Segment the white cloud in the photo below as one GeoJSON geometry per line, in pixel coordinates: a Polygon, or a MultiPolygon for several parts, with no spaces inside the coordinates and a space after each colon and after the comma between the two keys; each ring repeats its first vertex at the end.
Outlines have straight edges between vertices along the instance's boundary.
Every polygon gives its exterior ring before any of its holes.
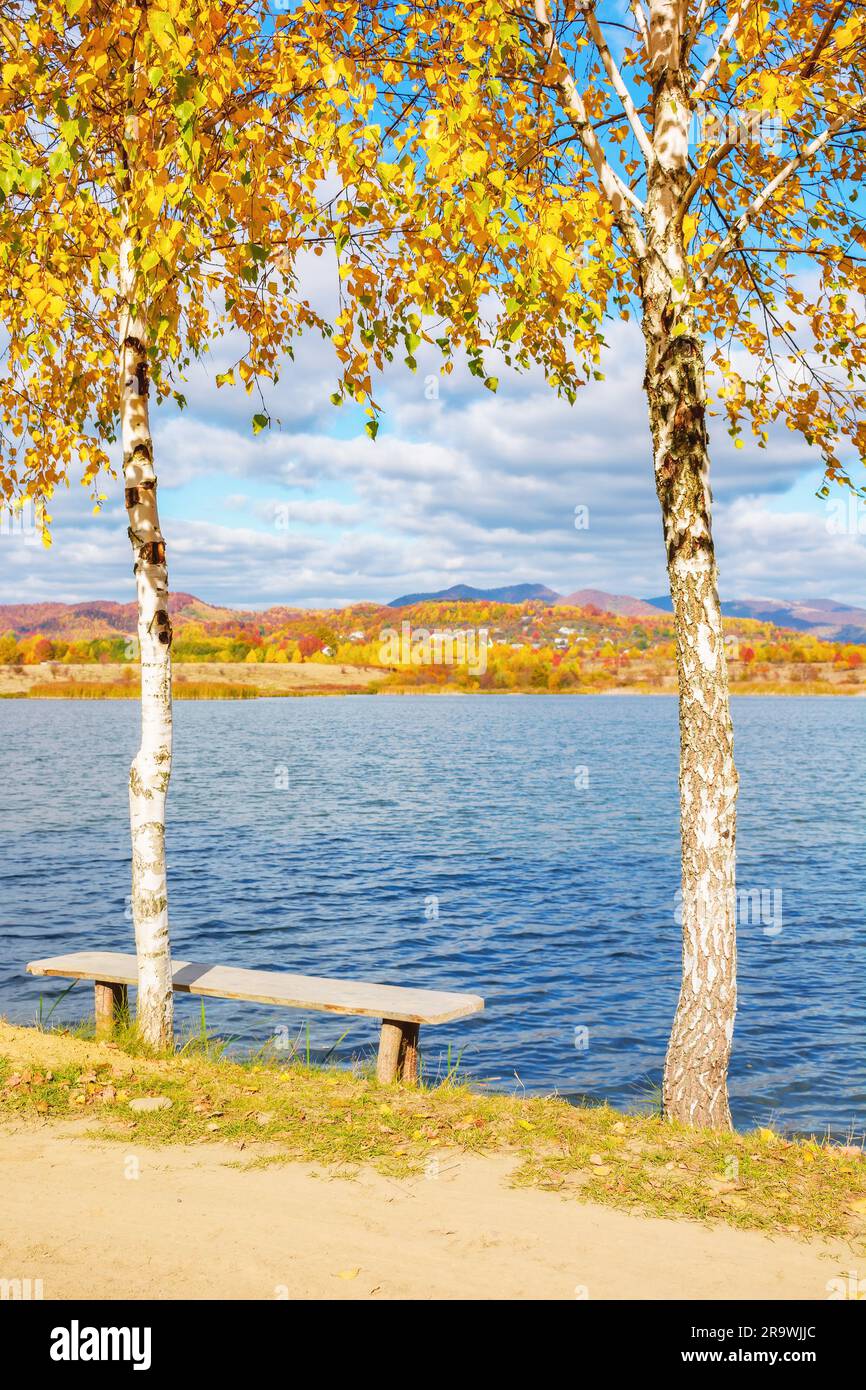
{"type": "MultiPolygon", "coordinates": [[[[463,369],[441,380],[438,400],[427,400],[424,386],[434,360],[424,360],[416,376],[397,368],[388,374],[380,394],[387,412],[377,441],[365,437],[361,412],[336,411],[326,403],[333,375],[330,348],[310,338],[299,346],[297,365],[288,367],[268,406],[284,426],[253,437],[247,425],[254,406],[243,391],[207,386],[202,373],[189,391],[190,409],[182,414],[164,407],[155,432],[172,586],[213,601],[241,606],[275,603],[324,604],[394,597],[398,592],[446,586],[459,580],[484,586],[533,579],[564,591],[591,586],[648,596],[665,591],[664,557],[641,381],[644,348],[632,325],[612,326],[605,381],[585,387],[573,408],[558,400],[537,372],[518,377],[499,369],[500,391],[493,396],[463,369]],[[575,530],[574,508],[589,507],[589,530],[575,530]]],[[[773,436],[768,450],[734,449],[719,420],[711,421],[716,535],[723,596],[833,597],[864,603],[864,536],[830,534],[821,505],[786,501],[786,490],[815,467],[807,446],[785,430],[773,436]]],[[[102,516],[93,518],[85,492],[77,486],[54,501],[55,543],[50,553],[0,536],[0,602],[134,596],[120,482],[113,483],[102,516]]],[[[234,349],[223,343],[217,367],[226,366],[234,349]]]]}

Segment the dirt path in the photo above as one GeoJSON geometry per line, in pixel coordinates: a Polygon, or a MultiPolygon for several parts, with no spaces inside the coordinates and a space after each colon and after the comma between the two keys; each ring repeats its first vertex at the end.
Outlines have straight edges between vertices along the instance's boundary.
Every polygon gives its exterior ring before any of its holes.
{"type": "Polygon", "coordinates": [[[826,1299],[828,1280],[856,1269],[859,1261],[843,1243],[805,1244],[786,1238],[621,1213],[538,1190],[509,1189],[510,1159],[443,1157],[435,1176],[393,1181],[368,1171],[352,1182],[297,1164],[243,1170],[244,1155],[230,1146],[151,1148],[87,1140],[48,1123],[9,1126],[0,1132],[0,1278],[42,1279],[44,1298],[455,1299],[656,1299],[757,1298],[826,1299]]]}

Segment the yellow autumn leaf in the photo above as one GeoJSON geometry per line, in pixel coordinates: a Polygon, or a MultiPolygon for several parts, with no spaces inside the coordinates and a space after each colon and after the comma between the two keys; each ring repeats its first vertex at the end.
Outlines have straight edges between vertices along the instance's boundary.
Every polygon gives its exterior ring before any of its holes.
{"type": "Polygon", "coordinates": [[[150,6],[147,11],[147,20],[148,28],[159,48],[164,52],[168,51],[172,46],[172,35],[173,23],[170,15],[163,10],[150,6]]]}

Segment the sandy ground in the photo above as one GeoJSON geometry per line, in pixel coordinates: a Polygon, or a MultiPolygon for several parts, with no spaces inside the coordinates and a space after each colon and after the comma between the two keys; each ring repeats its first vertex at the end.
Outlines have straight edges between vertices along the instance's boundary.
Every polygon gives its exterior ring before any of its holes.
{"type": "Polygon", "coordinates": [[[437,1176],[392,1180],[368,1170],[352,1181],[295,1163],[244,1169],[245,1156],[234,1146],[152,1148],[91,1140],[73,1133],[69,1125],[18,1123],[0,1130],[0,1278],[42,1279],[44,1298],[517,1300],[524,1299],[826,1299],[828,1280],[857,1268],[857,1259],[843,1243],[821,1244],[617,1212],[537,1190],[508,1187],[511,1159],[441,1155],[437,1176]]]}

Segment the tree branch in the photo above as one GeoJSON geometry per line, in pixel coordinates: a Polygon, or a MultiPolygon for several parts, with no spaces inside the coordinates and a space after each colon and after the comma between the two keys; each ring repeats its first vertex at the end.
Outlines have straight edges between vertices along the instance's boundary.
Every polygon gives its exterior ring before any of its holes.
{"type": "Polygon", "coordinates": [[[703,186],[706,174],[716,167],[736,146],[737,141],[727,141],[719,145],[707,161],[695,174],[681,199],[677,209],[677,218],[682,219],[694,198],[703,186]]]}
{"type": "Polygon", "coordinates": [[[811,78],[821,53],[828,42],[837,21],[849,0],[837,0],[837,1],[821,32],[814,48],[803,70],[802,75],[804,79],[811,78]]]}
{"type": "Polygon", "coordinates": [[[838,119],[810,142],[777,173],[734,223],[706,266],[702,270],[697,282],[698,289],[704,286],[721,261],[736,244],[742,233],[762,210],[773,195],[794,172],[821,150],[838,131],[851,122],[851,117],[845,116],[838,119]]]}
{"type": "Polygon", "coordinates": [[[619,98],[624,111],[648,166],[655,162],[655,153],[647,132],[638,115],[624,79],[611,54],[594,10],[590,8],[586,17],[588,27],[610,81],[619,98]]]}
{"type": "Polygon", "coordinates": [[[711,58],[700,77],[692,93],[692,101],[696,102],[700,100],[712,81],[721,63],[723,54],[731,40],[734,36],[739,25],[741,16],[737,11],[731,18],[722,33],[711,58]]]}
{"type": "Polygon", "coordinates": [[[648,24],[642,0],[631,0],[631,6],[635,19],[637,27],[642,39],[645,53],[649,57],[650,49],[650,41],[648,24]]]}
{"type": "Polygon", "coordinates": [[[701,0],[693,22],[685,37],[683,47],[683,60],[688,56],[697,40],[702,25],[715,0],[701,0]]]}
{"type": "Polygon", "coordinates": [[[643,204],[639,198],[610,165],[589,119],[584,102],[562,54],[547,15],[545,0],[534,0],[534,12],[539,31],[538,38],[546,64],[558,66],[561,75],[554,80],[564,106],[579,139],[595,168],[601,189],[612,209],[619,225],[637,259],[642,261],[646,255],[646,246],[641,229],[634,215],[634,210],[643,213],[643,204]]]}

